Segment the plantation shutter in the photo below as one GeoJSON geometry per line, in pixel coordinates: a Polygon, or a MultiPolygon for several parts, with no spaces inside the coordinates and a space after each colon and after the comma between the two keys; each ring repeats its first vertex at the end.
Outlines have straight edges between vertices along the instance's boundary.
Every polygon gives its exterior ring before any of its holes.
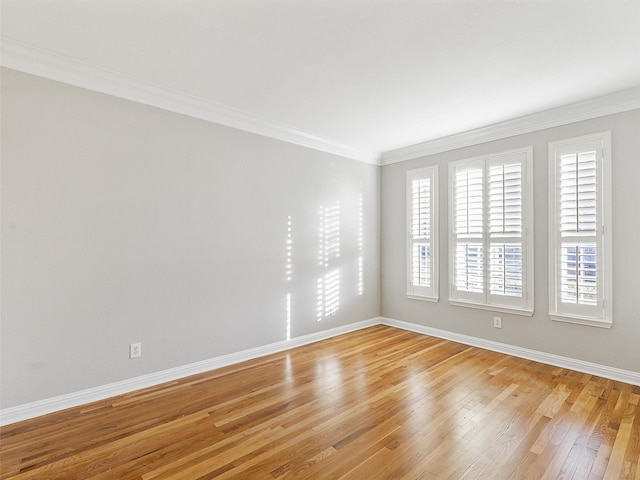
{"type": "Polygon", "coordinates": [[[435,277],[437,261],[435,247],[437,243],[434,237],[435,221],[437,214],[434,208],[437,170],[435,166],[407,172],[407,184],[408,260],[407,264],[408,274],[408,288],[407,293],[414,296],[429,297],[437,297],[437,281],[435,277]]]}
{"type": "Polygon", "coordinates": [[[456,167],[453,180],[454,188],[454,225],[455,247],[454,273],[455,277],[454,287],[458,297],[478,301],[483,294],[485,289],[484,258],[484,242],[483,238],[484,226],[484,175],[482,162],[476,162],[456,167]]]}
{"type": "Polygon", "coordinates": [[[596,150],[560,155],[559,170],[559,212],[561,245],[560,252],[560,277],[559,282],[560,296],[561,302],[583,305],[597,305],[598,294],[597,271],[598,267],[597,227],[597,195],[596,150]]]}
{"type": "Polygon", "coordinates": [[[431,258],[430,237],[431,235],[430,178],[413,179],[412,186],[412,194],[411,237],[412,243],[411,258],[412,268],[411,279],[413,286],[424,287],[431,287],[431,258]]]}
{"type": "Polygon", "coordinates": [[[489,289],[491,294],[518,297],[523,297],[523,243],[522,239],[523,229],[523,207],[522,200],[523,188],[522,167],[521,163],[490,165],[488,182],[489,194],[489,235],[490,239],[489,268],[489,289]]]}
{"type": "Polygon", "coordinates": [[[450,268],[452,303],[528,315],[532,313],[533,296],[528,287],[532,282],[533,272],[533,258],[527,242],[532,230],[532,203],[531,178],[527,172],[532,160],[532,147],[519,149],[478,158],[450,163],[450,213],[452,262],[450,268]]]}
{"type": "Polygon", "coordinates": [[[598,134],[556,142],[549,144],[550,171],[555,172],[550,184],[550,259],[550,314],[554,319],[607,327],[611,325],[611,305],[605,306],[606,297],[611,296],[610,233],[605,232],[605,212],[610,212],[610,189],[604,187],[610,183],[610,172],[610,161],[605,164],[605,152],[610,152],[610,131],[598,134]]]}

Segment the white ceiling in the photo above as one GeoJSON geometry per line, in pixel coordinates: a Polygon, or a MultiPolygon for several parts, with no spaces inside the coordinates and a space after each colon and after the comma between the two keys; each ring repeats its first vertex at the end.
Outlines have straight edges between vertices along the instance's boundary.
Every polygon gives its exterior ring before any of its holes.
{"type": "Polygon", "coordinates": [[[130,0],[1,0],[1,30],[3,37],[188,94],[365,151],[379,153],[484,126],[640,85],[640,0],[130,0]]]}

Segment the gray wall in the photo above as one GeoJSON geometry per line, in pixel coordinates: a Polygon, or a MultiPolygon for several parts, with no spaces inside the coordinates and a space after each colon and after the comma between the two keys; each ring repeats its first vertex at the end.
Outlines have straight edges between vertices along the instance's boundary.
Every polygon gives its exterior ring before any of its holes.
{"type": "Polygon", "coordinates": [[[286,296],[291,295],[291,337],[295,337],[383,315],[390,318],[640,372],[639,256],[636,248],[640,234],[640,110],[633,111],[457,150],[380,168],[12,71],[2,69],[1,259],[0,408],[7,408],[284,340],[286,336],[286,296]],[[527,145],[534,146],[535,204],[535,313],[532,318],[503,314],[503,329],[492,328],[493,313],[447,304],[447,162],[527,145]],[[547,317],[547,142],[612,129],[613,152],[614,324],[611,330],[553,322],[547,317]],[[441,301],[435,304],[405,298],[405,170],[434,164],[440,164],[441,301]],[[320,207],[331,207],[340,201],[340,256],[330,268],[340,268],[340,308],[336,315],[317,322],[317,282],[328,270],[319,264],[321,233],[320,207]],[[291,216],[291,280],[287,280],[287,222],[291,216]],[[143,358],[128,360],[128,343],[141,341],[143,358]],[[358,257],[364,258],[364,292],[359,295],[358,257]]]}
{"type": "Polygon", "coordinates": [[[379,315],[379,167],[373,166],[12,71],[2,69],[2,205],[1,408],[6,408],[280,341],[286,338],[286,296],[291,295],[291,337],[295,337],[375,317],[379,315]],[[336,315],[317,321],[317,281],[327,270],[319,265],[320,209],[340,202],[340,256],[331,267],[340,269],[340,307],[336,315]],[[291,280],[287,280],[287,221],[291,217],[291,280]],[[128,360],[128,344],[142,341],[143,358],[128,360]],[[359,294],[358,258],[363,255],[364,292],[359,294]]]}
{"type": "Polygon", "coordinates": [[[599,118],[447,152],[383,167],[381,178],[381,272],[382,316],[485,339],[633,371],[640,372],[640,311],[638,300],[640,296],[640,256],[638,249],[640,237],[640,110],[599,118]],[[533,317],[502,314],[503,329],[493,329],[493,312],[455,306],[448,304],[448,232],[448,162],[521,147],[533,145],[534,152],[535,290],[535,312],[533,317]],[[610,330],[552,321],[548,316],[548,219],[547,142],[606,130],[612,130],[613,220],[613,315],[613,326],[610,330]],[[435,164],[439,164],[440,240],[440,301],[436,304],[407,299],[405,295],[405,174],[406,170],[435,164]]]}

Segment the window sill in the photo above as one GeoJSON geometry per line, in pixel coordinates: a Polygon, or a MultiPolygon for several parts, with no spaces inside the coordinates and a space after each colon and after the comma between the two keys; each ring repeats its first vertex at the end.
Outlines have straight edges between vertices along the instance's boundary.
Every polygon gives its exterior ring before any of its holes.
{"type": "Polygon", "coordinates": [[[449,302],[451,305],[485,310],[503,313],[508,313],[518,315],[531,317],[533,314],[533,310],[528,309],[505,306],[498,305],[480,304],[471,302],[449,299],[449,302]]]}
{"type": "Polygon", "coordinates": [[[585,317],[565,315],[554,313],[549,313],[550,318],[555,321],[589,326],[608,329],[612,328],[612,321],[610,320],[595,319],[590,317],[585,317]]]}
{"type": "Polygon", "coordinates": [[[439,297],[434,297],[418,295],[409,293],[406,293],[406,297],[410,299],[417,300],[425,301],[429,302],[436,303],[439,301],[439,297]]]}

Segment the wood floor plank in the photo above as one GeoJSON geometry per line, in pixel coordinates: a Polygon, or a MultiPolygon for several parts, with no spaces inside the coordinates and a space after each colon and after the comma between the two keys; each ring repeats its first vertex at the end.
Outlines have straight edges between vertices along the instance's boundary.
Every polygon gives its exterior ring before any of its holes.
{"type": "Polygon", "coordinates": [[[627,405],[618,430],[604,477],[605,480],[617,479],[623,477],[627,477],[627,475],[622,475],[624,463],[624,456],[629,445],[629,441],[631,436],[633,423],[637,406],[630,402],[627,405]]]}
{"type": "Polygon", "coordinates": [[[234,479],[421,479],[425,480],[508,479],[640,480],[640,387],[384,326],[370,328],[98,402],[0,428],[0,480],[69,479],[95,480],[234,479]]]}

